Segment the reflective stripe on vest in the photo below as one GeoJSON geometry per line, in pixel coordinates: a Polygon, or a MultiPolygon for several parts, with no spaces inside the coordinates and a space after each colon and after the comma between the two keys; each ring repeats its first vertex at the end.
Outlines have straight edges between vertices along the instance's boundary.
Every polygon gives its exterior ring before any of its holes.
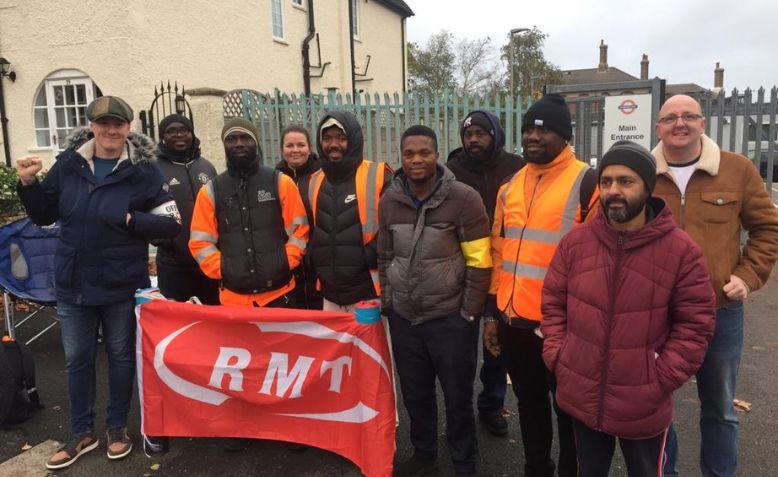
{"type": "MultiPolygon", "coordinates": [[[[378,234],[378,205],[386,168],[385,163],[363,160],[357,169],[355,177],[356,200],[358,209],[359,219],[361,224],[363,245],[368,243],[378,234]]],[[[317,214],[318,196],[325,177],[323,170],[317,170],[310,178],[308,193],[309,203],[311,208],[315,227],[317,214]]],[[[376,293],[380,295],[380,291],[377,270],[371,269],[370,271],[376,293]]]]}
{"type": "Polygon", "coordinates": [[[559,242],[574,226],[579,208],[581,183],[588,168],[584,163],[577,161],[568,148],[566,162],[562,168],[545,173],[541,178],[528,179],[526,170],[520,171],[503,189],[500,196],[500,203],[503,208],[502,264],[499,276],[499,284],[497,296],[498,307],[510,317],[518,316],[533,321],[540,321],[542,317],[540,308],[542,287],[549,265],[559,242]],[[534,180],[535,184],[529,184],[529,180],[534,180]],[[526,195],[532,195],[531,200],[526,195]]]}

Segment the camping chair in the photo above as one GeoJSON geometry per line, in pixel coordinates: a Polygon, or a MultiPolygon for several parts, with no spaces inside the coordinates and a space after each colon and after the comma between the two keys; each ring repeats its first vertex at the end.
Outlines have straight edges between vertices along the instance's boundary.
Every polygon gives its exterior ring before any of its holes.
{"type": "MultiPolygon", "coordinates": [[[[56,298],[54,292],[54,257],[58,244],[59,226],[41,227],[37,226],[27,217],[0,227],[0,285],[3,295],[3,310],[7,336],[15,340],[15,330],[30,319],[50,308],[55,310],[56,298]],[[25,300],[42,306],[18,323],[14,322],[15,299],[25,300]]],[[[56,317],[50,317],[52,322],[25,343],[28,345],[58,324],[56,317]]]]}

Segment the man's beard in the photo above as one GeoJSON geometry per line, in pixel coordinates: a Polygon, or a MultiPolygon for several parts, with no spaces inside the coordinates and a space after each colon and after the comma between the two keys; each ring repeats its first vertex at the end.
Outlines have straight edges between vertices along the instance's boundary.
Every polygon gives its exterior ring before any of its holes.
{"type": "Polygon", "coordinates": [[[244,155],[242,154],[226,153],[228,166],[239,171],[247,171],[251,169],[255,166],[258,154],[256,149],[251,149],[244,155]]]}
{"type": "Polygon", "coordinates": [[[483,161],[487,160],[490,156],[490,150],[479,147],[474,151],[470,148],[465,148],[468,157],[478,161],[483,161]]]}
{"type": "Polygon", "coordinates": [[[624,196],[612,196],[607,198],[603,201],[601,201],[601,205],[604,209],[609,220],[618,223],[625,223],[630,221],[639,215],[643,210],[646,204],[648,197],[647,193],[644,197],[631,203],[624,196]],[[611,209],[610,205],[614,203],[621,203],[626,205],[619,209],[611,209]]]}

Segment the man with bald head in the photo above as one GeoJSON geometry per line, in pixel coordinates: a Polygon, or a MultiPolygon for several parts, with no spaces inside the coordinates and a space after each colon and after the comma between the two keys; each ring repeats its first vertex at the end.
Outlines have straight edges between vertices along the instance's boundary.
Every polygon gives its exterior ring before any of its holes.
{"type": "MultiPolygon", "coordinates": [[[[677,95],[668,99],[661,108],[656,128],[660,142],[652,151],[657,163],[657,181],[654,195],[663,198],[670,208],[679,226],[687,232],[701,248],[709,269],[717,300],[715,332],[702,365],[697,373],[698,394],[701,402],[701,440],[700,464],[702,476],[732,476],[736,473],[738,422],[733,405],[738,367],[742,353],[744,320],[743,302],[748,296],[766,283],[778,255],[778,214],[754,164],[744,156],[723,150],[704,133],[706,122],[698,102],[687,95],[677,95]],[[742,229],[748,230],[748,239],[741,251],[740,237],[742,229]]],[[[668,435],[665,476],[676,475],[677,442],[672,427],[668,435]]]]}

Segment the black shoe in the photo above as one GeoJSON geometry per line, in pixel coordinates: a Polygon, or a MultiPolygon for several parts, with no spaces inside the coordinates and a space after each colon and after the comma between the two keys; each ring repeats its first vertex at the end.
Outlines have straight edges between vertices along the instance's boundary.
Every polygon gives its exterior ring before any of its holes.
{"type": "Polygon", "coordinates": [[[415,452],[411,458],[395,466],[394,469],[393,476],[398,477],[410,477],[431,475],[438,470],[438,466],[437,459],[432,457],[415,452]]]}
{"type": "Polygon", "coordinates": [[[143,436],[143,446],[144,454],[148,457],[163,455],[169,451],[169,438],[161,436],[143,436]]]}
{"type": "Polygon", "coordinates": [[[491,413],[483,412],[479,412],[479,419],[484,425],[490,433],[496,436],[504,436],[508,434],[508,425],[506,420],[500,411],[491,413]]]}
{"type": "Polygon", "coordinates": [[[224,448],[226,452],[241,452],[246,450],[249,446],[251,442],[251,439],[245,438],[225,438],[224,448]]]}

